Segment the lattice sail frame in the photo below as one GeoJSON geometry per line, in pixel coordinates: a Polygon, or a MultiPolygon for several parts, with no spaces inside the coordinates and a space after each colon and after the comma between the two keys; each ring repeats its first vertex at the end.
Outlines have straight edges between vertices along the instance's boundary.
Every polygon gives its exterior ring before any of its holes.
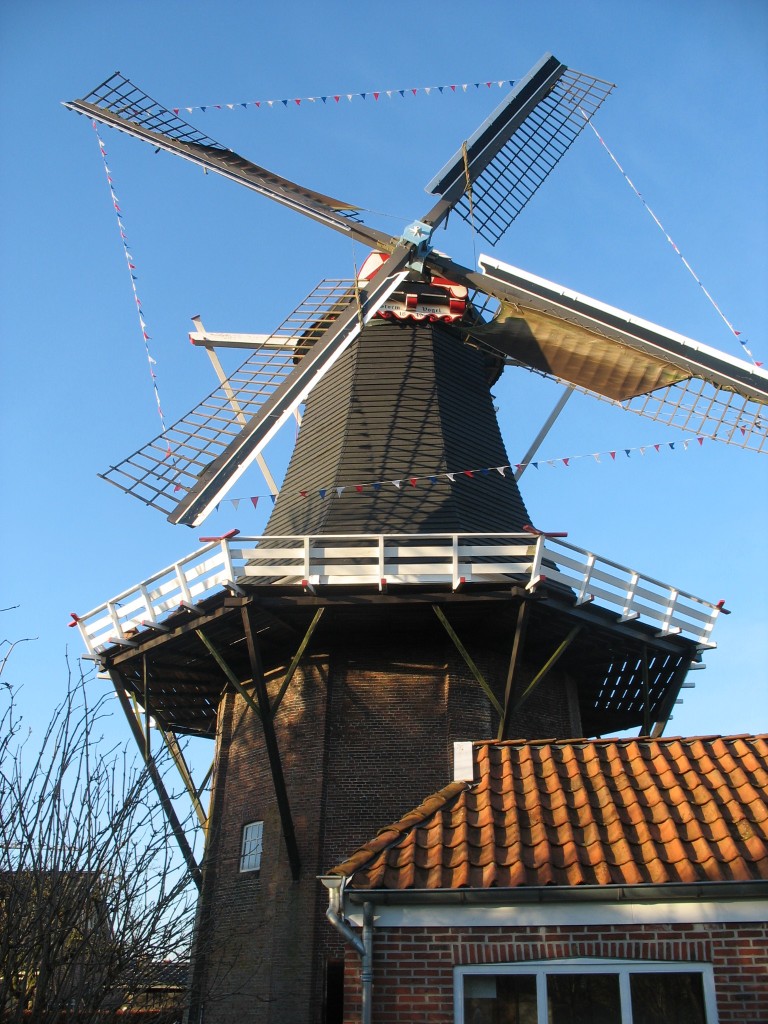
{"type": "Polygon", "coordinates": [[[232,375],[193,409],[158,436],[100,476],[120,489],[168,515],[174,511],[184,493],[195,484],[201,472],[214,461],[294,369],[296,358],[320,337],[341,311],[354,301],[354,284],[351,280],[331,279],[321,282],[263,343],[245,361],[232,375]]]}
{"type": "MultiPolygon", "coordinates": [[[[493,245],[498,242],[563,156],[613,89],[612,84],[567,68],[552,59],[556,67],[552,74],[560,76],[527,113],[509,138],[474,177],[472,163],[465,163],[462,172],[469,175],[471,185],[457,201],[454,208],[477,233],[493,245]]],[[[427,192],[449,191],[450,178],[461,162],[458,153],[427,187],[427,192]]],[[[486,125],[498,117],[500,107],[465,145],[464,153],[470,153],[474,139],[481,139],[486,125]]],[[[504,102],[513,100],[517,91],[524,93],[533,71],[504,102]]]]}

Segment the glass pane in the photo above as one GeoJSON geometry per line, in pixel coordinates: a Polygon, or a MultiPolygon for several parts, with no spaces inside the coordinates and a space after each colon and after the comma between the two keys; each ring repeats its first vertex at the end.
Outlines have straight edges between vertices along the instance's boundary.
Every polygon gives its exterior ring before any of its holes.
{"type": "Polygon", "coordinates": [[[465,975],[464,980],[464,1024],[537,1024],[536,995],[536,979],[534,975],[503,974],[501,975],[465,975]]]}
{"type": "Polygon", "coordinates": [[[702,975],[698,972],[650,973],[633,973],[630,978],[631,1001],[634,1024],[666,1024],[670,1021],[680,1024],[706,1024],[702,975]]]}
{"type": "Polygon", "coordinates": [[[621,1024],[620,987],[618,974],[558,974],[550,974],[547,979],[548,1011],[549,1024],[621,1024]]]}

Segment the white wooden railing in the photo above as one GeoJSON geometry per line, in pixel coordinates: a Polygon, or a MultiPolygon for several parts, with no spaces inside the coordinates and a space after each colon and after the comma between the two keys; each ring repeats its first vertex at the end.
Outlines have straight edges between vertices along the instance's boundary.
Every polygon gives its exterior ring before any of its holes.
{"type": "Polygon", "coordinates": [[[112,645],[132,646],[134,632],[149,627],[161,628],[167,614],[186,606],[192,609],[200,600],[222,590],[279,585],[318,591],[328,587],[349,586],[393,587],[426,584],[445,585],[455,590],[474,583],[519,582],[532,591],[545,580],[565,585],[580,604],[592,601],[617,613],[621,622],[639,618],[657,627],[660,635],[680,633],[704,646],[714,646],[709,637],[724,602],[711,603],[552,536],[527,533],[498,534],[380,534],[244,537],[234,534],[205,543],[198,550],[82,616],[72,616],[92,656],[112,645]]]}

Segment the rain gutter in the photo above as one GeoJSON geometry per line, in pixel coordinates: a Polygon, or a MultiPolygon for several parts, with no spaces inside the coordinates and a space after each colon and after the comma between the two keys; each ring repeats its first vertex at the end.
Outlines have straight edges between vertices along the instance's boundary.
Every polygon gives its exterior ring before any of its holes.
{"type": "Polygon", "coordinates": [[[363,920],[362,937],[348,924],[343,915],[344,893],[346,876],[336,876],[321,876],[321,881],[329,891],[329,903],[326,913],[326,918],[347,944],[357,952],[361,959],[361,979],[362,1003],[361,1024],[371,1024],[372,1016],[373,960],[373,938],[374,916],[373,902],[363,898],[363,920]]]}

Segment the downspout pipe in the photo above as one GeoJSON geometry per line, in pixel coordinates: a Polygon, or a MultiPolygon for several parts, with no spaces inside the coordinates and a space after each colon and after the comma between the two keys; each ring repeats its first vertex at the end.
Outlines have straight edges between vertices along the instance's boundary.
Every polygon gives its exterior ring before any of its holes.
{"type": "Polygon", "coordinates": [[[329,891],[329,903],[326,913],[326,918],[343,939],[357,952],[361,959],[361,975],[362,1005],[361,1024],[371,1024],[372,1018],[373,978],[373,945],[374,905],[368,900],[363,905],[363,922],[362,937],[348,924],[343,915],[343,899],[346,877],[334,876],[326,876],[321,879],[329,891]]]}

